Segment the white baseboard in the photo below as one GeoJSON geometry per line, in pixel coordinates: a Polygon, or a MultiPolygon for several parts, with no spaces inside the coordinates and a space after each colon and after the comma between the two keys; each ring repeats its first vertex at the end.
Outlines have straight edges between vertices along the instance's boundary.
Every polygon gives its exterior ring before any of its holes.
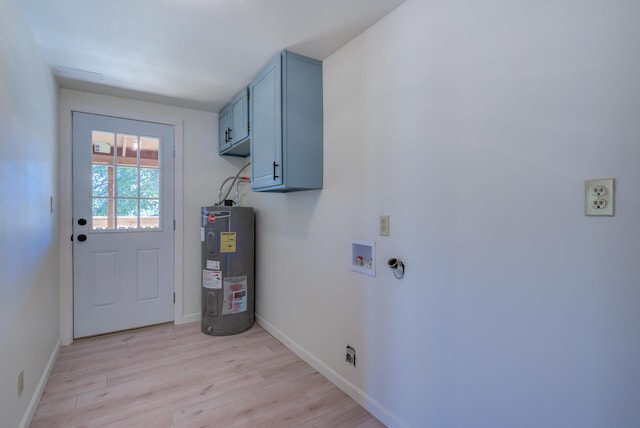
{"type": "Polygon", "coordinates": [[[194,313],[190,314],[187,314],[183,315],[182,320],[180,323],[176,322],[176,324],[182,324],[194,322],[197,322],[201,320],[201,313],[194,313]]]}
{"type": "Polygon", "coordinates": [[[405,427],[400,421],[378,402],[358,387],[346,379],[326,364],[317,358],[303,347],[267,321],[261,315],[255,314],[256,322],[268,332],[316,370],[379,420],[388,427],[396,427],[400,428],[405,427]]]}
{"type": "Polygon", "coordinates": [[[19,426],[21,428],[28,428],[30,425],[45,388],[58,356],[62,343],[62,338],[59,338],[40,378],[40,379],[19,426]]]}

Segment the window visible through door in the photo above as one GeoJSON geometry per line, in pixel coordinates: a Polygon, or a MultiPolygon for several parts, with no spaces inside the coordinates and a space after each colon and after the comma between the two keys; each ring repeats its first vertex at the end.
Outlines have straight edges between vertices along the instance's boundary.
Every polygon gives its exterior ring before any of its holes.
{"type": "Polygon", "coordinates": [[[162,225],[160,196],[161,192],[160,143],[159,138],[100,131],[92,131],[92,193],[91,197],[92,211],[92,230],[97,231],[134,230],[160,230],[162,225]]]}

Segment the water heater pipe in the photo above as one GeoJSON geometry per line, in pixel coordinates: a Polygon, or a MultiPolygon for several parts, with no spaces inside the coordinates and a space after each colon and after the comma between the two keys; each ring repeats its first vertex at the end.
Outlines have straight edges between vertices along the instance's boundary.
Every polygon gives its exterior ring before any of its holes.
{"type": "Polygon", "coordinates": [[[250,183],[250,178],[245,176],[241,177],[238,177],[240,178],[236,181],[236,185],[235,202],[236,206],[239,206],[239,185],[242,183],[250,183]]]}
{"type": "Polygon", "coordinates": [[[248,162],[246,165],[241,168],[233,179],[234,180],[224,196],[225,197],[221,197],[224,185],[233,177],[229,177],[223,181],[222,185],[220,186],[219,191],[218,201],[214,205],[218,206],[223,204],[225,199],[228,197],[236,181],[244,169],[246,169],[251,163],[252,162],[248,162]]]}

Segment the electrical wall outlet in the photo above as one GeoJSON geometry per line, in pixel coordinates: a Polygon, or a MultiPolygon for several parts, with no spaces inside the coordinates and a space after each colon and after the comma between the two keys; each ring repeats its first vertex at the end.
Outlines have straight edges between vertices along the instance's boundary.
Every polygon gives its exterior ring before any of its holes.
{"type": "Polygon", "coordinates": [[[18,375],[18,397],[20,397],[24,389],[24,370],[22,370],[18,375]]]}
{"type": "Polygon", "coordinates": [[[608,179],[594,179],[585,181],[585,215],[590,216],[614,216],[614,181],[613,177],[608,179]]]}
{"type": "Polygon", "coordinates": [[[388,215],[384,215],[379,217],[379,235],[382,236],[390,236],[390,218],[388,215]]]}
{"type": "Polygon", "coordinates": [[[356,352],[354,348],[348,345],[347,345],[346,349],[345,362],[350,365],[354,367],[356,366],[356,352]]]}

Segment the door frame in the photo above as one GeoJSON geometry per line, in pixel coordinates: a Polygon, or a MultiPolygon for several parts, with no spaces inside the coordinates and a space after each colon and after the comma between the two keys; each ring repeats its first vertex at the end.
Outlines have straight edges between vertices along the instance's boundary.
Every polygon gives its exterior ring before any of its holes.
{"type": "Polygon", "coordinates": [[[59,156],[58,163],[60,171],[58,209],[59,207],[60,253],[60,272],[59,276],[60,290],[59,299],[60,309],[60,334],[63,347],[73,343],[73,246],[70,238],[73,233],[72,186],[72,117],[73,111],[167,124],[174,127],[174,216],[175,222],[173,255],[174,269],[174,291],[175,295],[174,312],[174,324],[183,324],[183,270],[182,249],[184,245],[183,224],[184,197],[183,190],[183,121],[179,119],[146,114],[68,101],[60,101],[59,108],[59,156]]]}

